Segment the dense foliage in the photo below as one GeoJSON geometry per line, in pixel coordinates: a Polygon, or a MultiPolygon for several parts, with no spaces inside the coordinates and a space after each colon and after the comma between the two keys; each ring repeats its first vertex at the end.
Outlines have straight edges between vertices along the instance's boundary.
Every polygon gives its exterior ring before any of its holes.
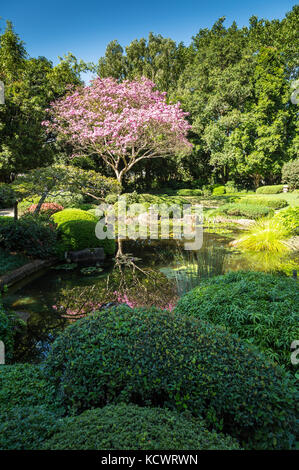
{"type": "Polygon", "coordinates": [[[9,251],[16,251],[35,258],[48,258],[56,254],[57,235],[53,224],[38,218],[31,216],[27,216],[16,221],[10,217],[0,217],[0,246],[9,251]]]}
{"type": "Polygon", "coordinates": [[[0,365],[0,414],[16,407],[28,408],[41,405],[45,405],[49,407],[55,407],[55,403],[53,399],[53,388],[45,379],[42,373],[40,366],[29,364],[17,364],[13,365],[0,365]]]}
{"type": "Polygon", "coordinates": [[[200,286],[189,292],[179,300],[175,310],[179,313],[190,315],[228,328],[232,333],[236,333],[242,338],[251,343],[255,344],[271,358],[292,371],[296,367],[290,363],[290,346],[293,340],[299,336],[299,295],[297,282],[293,279],[257,272],[232,272],[225,275],[216,277],[202,282],[200,286]]]}
{"type": "Polygon", "coordinates": [[[283,168],[282,169],[282,180],[283,182],[288,184],[290,190],[298,189],[299,187],[299,158],[295,159],[297,160],[290,161],[284,164],[283,168]]]}
{"type": "Polygon", "coordinates": [[[290,207],[281,211],[278,212],[275,216],[276,219],[281,221],[291,235],[299,235],[299,206],[295,206],[297,207],[290,207]]]}
{"type": "Polygon", "coordinates": [[[180,414],[159,408],[142,408],[135,405],[120,404],[115,406],[111,405],[100,409],[89,410],[76,417],[67,418],[61,421],[55,434],[43,445],[44,449],[56,450],[60,449],[77,450],[162,450],[172,450],[176,449],[185,450],[189,449],[208,450],[233,450],[239,448],[238,443],[231,438],[213,432],[209,432],[202,421],[189,419],[180,414]]]}
{"type": "Polygon", "coordinates": [[[55,430],[57,430],[57,414],[42,404],[40,406],[28,407],[24,407],[18,406],[4,410],[0,414],[0,450],[33,450],[40,449],[44,441],[52,435],[55,430]]]}
{"type": "Polygon", "coordinates": [[[220,328],[188,315],[174,314],[166,311],[137,309],[133,310],[127,307],[120,307],[92,314],[68,327],[56,340],[45,364],[45,374],[66,406],[79,411],[121,401],[154,406],[167,406],[181,411],[187,409],[196,416],[203,415],[208,425],[239,438],[240,442],[246,442],[248,447],[265,448],[289,448],[294,430],[296,401],[294,384],[279,367],[274,367],[258,352],[220,328]]]}
{"type": "Polygon", "coordinates": [[[103,240],[98,239],[95,234],[95,228],[98,221],[97,217],[85,211],[78,209],[65,209],[65,210],[58,212],[51,217],[56,225],[57,223],[57,229],[60,235],[63,245],[64,251],[77,250],[81,250],[87,248],[103,247],[106,254],[114,254],[115,250],[115,240],[107,238],[103,240]]]}

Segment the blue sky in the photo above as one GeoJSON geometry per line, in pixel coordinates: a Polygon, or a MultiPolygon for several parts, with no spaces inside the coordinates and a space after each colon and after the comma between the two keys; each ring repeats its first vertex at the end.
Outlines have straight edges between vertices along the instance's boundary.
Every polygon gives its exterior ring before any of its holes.
{"type": "Polygon", "coordinates": [[[193,0],[153,0],[149,1],[135,0],[112,0],[108,1],[96,0],[81,1],[75,0],[52,0],[48,2],[33,0],[1,0],[0,7],[0,27],[3,32],[7,18],[12,21],[16,31],[25,43],[28,53],[34,57],[42,55],[57,63],[57,57],[69,52],[82,59],[95,62],[104,54],[107,43],[116,38],[123,47],[136,38],[146,37],[150,31],[189,44],[191,37],[197,33],[200,28],[209,27],[221,16],[226,16],[228,26],[234,19],[239,26],[247,25],[249,17],[253,15],[269,19],[284,17],[286,12],[291,10],[297,2],[284,0],[243,1],[231,0],[222,1],[216,0],[211,1],[193,0]]]}

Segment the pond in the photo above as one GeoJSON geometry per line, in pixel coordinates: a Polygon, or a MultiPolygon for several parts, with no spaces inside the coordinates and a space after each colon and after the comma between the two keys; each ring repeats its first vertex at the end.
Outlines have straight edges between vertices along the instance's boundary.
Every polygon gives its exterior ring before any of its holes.
{"type": "MultiPolygon", "coordinates": [[[[166,301],[160,305],[168,305],[175,296],[181,295],[186,291],[199,284],[200,279],[224,273],[231,270],[268,270],[269,262],[273,263],[273,258],[256,258],[233,249],[229,245],[235,234],[227,235],[222,235],[205,232],[203,239],[203,247],[197,252],[186,251],[176,240],[163,240],[157,241],[145,240],[129,241],[123,242],[123,252],[132,255],[138,273],[154,272],[158,275],[160,284],[154,282],[151,286],[145,276],[142,284],[147,283],[147,292],[153,296],[152,304],[155,305],[164,296],[166,301]],[[170,293],[160,285],[165,286],[169,282],[173,289],[170,293]]],[[[26,328],[18,337],[15,353],[14,362],[38,362],[43,359],[56,335],[72,321],[64,316],[56,306],[59,301],[61,294],[75,288],[92,288],[100,291],[107,288],[107,281],[116,269],[111,259],[103,268],[102,272],[91,275],[83,275],[79,267],[72,270],[47,269],[16,285],[7,292],[4,298],[4,304],[11,310],[15,311],[26,323],[26,328]]],[[[119,283],[132,282],[132,273],[127,270],[124,275],[125,279],[116,278],[114,289],[119,289],[119,283]]],[[[138,285],[135,291],[135,299],[137,290],[138,299],[138,285]]],[[[140,290],[140,299],[142,294],[140,290]]]]}

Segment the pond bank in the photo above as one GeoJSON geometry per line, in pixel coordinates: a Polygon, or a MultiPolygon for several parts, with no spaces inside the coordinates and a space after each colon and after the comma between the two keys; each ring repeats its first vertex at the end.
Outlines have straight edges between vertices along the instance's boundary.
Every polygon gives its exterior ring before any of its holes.
{"type": "Polygon", "coordinates": [[[51,266],[57,261],[55,260],[35,260],[18,268],[13,271],[6,274],[0,277],[0,291],[2,291],[5,286],[9,287],[38,271],[51,266]]]}

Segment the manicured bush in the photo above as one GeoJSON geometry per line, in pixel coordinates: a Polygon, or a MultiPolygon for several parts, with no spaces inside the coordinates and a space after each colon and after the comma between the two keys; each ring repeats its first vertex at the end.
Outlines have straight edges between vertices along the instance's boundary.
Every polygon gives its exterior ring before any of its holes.
{"type": "Polygon", "coordinates": [[[290,235],[299,235],[299,206],[295,206],[297,207],[290,207],[281,211],[275,215],[275,219],[276,219],[282,222],[288,231],[290,235]]]}
{"type": "MultiPolygon", "coordinates": [[[[50,203],[44,203],[42,204],[40,209],[40,213],[44,213],[50,216],[51,215],[64,209],[64,207],[56,203],[52,202],[50,203]]],[[[37,207],[37,204],[33,204],[24,212],[27,213],[33,214],[35,211],[37,207]]]]}
{"type": "Polygon", "coordinates": [[[21,407],[17,406],[13,409],[3,410],[0,414],[0,450],[36,450],[41,448],[43,442],[50,437],[57,430],[58,424],[58,418],[57,414],[43,405],[39,406],[31,407],[21,407]]]}
{"type": "Polygon", "coordinates": [[[53,388],[45,379],[41,370],[41,366],[28,364],[17,364],[13,365],[0,365],[0,414],[8,410],[19,406],[26,408],[42,405],[46,405],[50,408],[56,406],[53,397],[53,388]]]}
{"type": "Polygon", "coordinates": [[[213,189],[213,195],[218,196],[224,195],[226,193],[226,189],[225,186],[218,186],[213,189]]]}
{"type": "Polygon", "coordinates": [[[175,310],[176,312],[193,316],[228,328],[232,333],[236,333],[242,338],[256,345],[272,359],[280,363],[290,370],[294,370],[296,366],[292,365],[290,359],[290,346],[293,340],[299,337],[299,294],[297,282],[293,279],[259,272],[232,272],[227,274],[203,281],[200,286],[189,292],[179,300],[175,310]]]}
{"type": "Polygon", "coordinates": [[[252,204],[234,203],[230,203],[224,205],[220,207],[221,212],[226,214],[232,216],[244,217],[252,219],[256,219],[270,215],[274,215],[274,211],[270,208],[266,206],[252,204]]]}
{"type": "Polygon", "coordinates": [[[202,190],[198,189],[179,189],[181,190],[177,190],[176,193],[179,196],[201,196],[203,194],[202,190]]]}
{"type": "Polygon", "coordinates": [[[258,206],[262,206],[271,208],[275,210],[281,209],[286,207],[288,206],[288,202],[284,199],[261,197],[256,197],[248,198],[244,197],[240,199],[240,203],[245,204],[252,204],[258,206]]]}
{"type": "Polygon", "coordinates": [[[8,218],[4,221],[0,220],[0,246],[9,251],[19,252],[32,257],[45,259],[56,255],[56,249],[57,235],[54,225],[50,224],[42,219],[29,215],[16,221],[12,218],[8,218]]]}
{"type": "Polygon", "coordinates": [[[189,419],[181,414],[158,408],[142,408],[135,405],[120,404],[115,406],[111,405],[100,409],[89,410],[76,417],[72,417],[61,420],[58,430],[44,445],[44,449],[55,450],[63,449],[72,450],[162,450],[189,450],[193,449],[200,450],[232,450],[240,448],[237,442],[230,437],[208,431],[201,420],[189,419]]]}
{"type": "Polygon", "coordinates": [[[261,194],[277,194],[283,192],[283,185],[270,185],[266,186],[262,186],[256,189],[256,193],[261,194]]]}
{"type": "Polygon", "coordinates": [[[121,401],[140,405],[163,406],[179,410],[189,410],[195,417],[204,416],[208,425],[246,442],[248,447],[263,448],[288,448],[294,434],[296,402],[294,382],[278,367],[273,367],[262,354],[222,328],[186,315],[153,309],[133,309],[122,306],[89,315],[68,327],[55,341],[45,363],[45,374],[66,406],[79,411],[121,401]]]}
{"type": "Polygon", "coordinates": [[[53,215],[52,219],[57,226],[63,245],[65,251],[76,250],[80,250],[86,248],[90,248],[103,247],[106,254],[110,255],[115,253],[115,240],[111,239],[107,239],[101,240],[96,237],[95,230],[98,219],[95,215],[79,209],[66,209],[53,215]]]}
{"type": "Polygon", "coordinates": [[[290,190],[294,190],[298,188],[299,188],[299,158],[296,159],[288,162],[283,165],[282,170],[282,182],[287,183],[289,187],[290,190]]]}

